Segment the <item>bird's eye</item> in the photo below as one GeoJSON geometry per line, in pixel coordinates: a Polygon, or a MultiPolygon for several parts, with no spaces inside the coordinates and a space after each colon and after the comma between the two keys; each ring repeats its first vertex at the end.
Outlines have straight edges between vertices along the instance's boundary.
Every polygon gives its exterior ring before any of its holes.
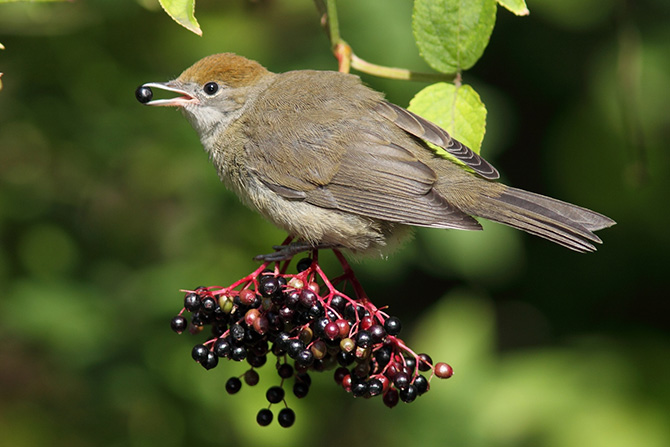
{"type": "Polygon", "coordinates": [[[203,89],[205,93],[209,95],[213,95],[218,91],[219,87],[219,85],[215,82],[209,82],[205,84],[203,89]]]}

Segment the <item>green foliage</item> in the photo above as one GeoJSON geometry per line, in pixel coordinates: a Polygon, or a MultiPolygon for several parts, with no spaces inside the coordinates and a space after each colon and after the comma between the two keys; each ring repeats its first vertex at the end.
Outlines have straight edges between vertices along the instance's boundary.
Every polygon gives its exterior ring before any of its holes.
{"type": "MultiPolygon", "coordinates": [[[[425,88],[416,95],[410,102],[409,110],[433,122],[449,132],[454,137],[479,154],[485,132],[486,118],[487,111],[479,96],[473,88],[466,84],[456,86],[448,83],[436,83],[425,88]]],[[[445,150],[437,148],[438,153],[457,162],[456,158],[448,154],[445,150]]]]}
{"type": "Polygon", "coordinates": [[[434,69],[446,73],[458,72],[471,68],[481,56],[488,43],[495,23],[496,13],[496,0],[416,0],[414,4],[413,23],[413,29],[416,41],[423,57],[434,69]]]}
{"type": "Polygon", "coordinates": [[[498,4],[504,7],[516,15],[521,16],[528,15],[529,13],[525,0],[497,0],[498,4]]]}
{"type": "Polygon", "coordinates": [[[194,15],[195,11],[195,0],[158,0],[161,6],[172,19],[190,31],[198,35],[202,35],[202,31],[197,20],[194,15]]]}

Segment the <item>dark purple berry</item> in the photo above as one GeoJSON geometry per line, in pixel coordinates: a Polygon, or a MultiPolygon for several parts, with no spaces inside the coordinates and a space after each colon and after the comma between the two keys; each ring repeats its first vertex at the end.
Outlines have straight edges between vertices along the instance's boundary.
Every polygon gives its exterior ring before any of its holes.
{"type": "Polygon", "coordinates": [[[259,381],[259,376],[258,372],[253,369],[249,369],[244,375],[244,380],[247,385],[251,386],[255,386],[259,381]]]}
{"type": "Polygon", "coordinates": [[[286,379],[292,376],[294,371],[292,366],[287,363],[285,363],[278,366],[278,374],[281,378],[286,379]]]}
{"type": "Polygon", "coordinates": [[[403,390],[407,388],[410,384],[410,377],[407,373],[401,372],[399,372],[395,375],[394,380],[394,384],[398,389],[403,390]]]}
{"type": "Polygon", "coordinates": [[[274,386],[270,388],[269,388],[266,393],[266,398],[270,403],[275,404],[281,402],[284,398],[285,393],[284,392],[283,388],[282,388],[278,386],[274,386]]]}
{"type": "Polygon", "coordinates": [[[414,385],[410,385],[404,389],[399,390],[399,396],[402,401],[406,403],[410,403],[414,401],[418,395],[417,389],[414,385]]]}
{"type": "Polygon", "coordinates": [[[290,357],[295,360],[300,353],[301,352],[305,349],[305,346],[303,342],[298,339],[291,339],[288,343],[287,348],[287,352],[290,357]]]}
{"type": "Polygon", "coordinates": [[[391,408],[395,407],[398,403],[399,402],[399,398],[398,391],[394,389],[389,389],[383,396],[383,401],[385,405],[389,408],[391,408]]]}
{"type": "Polygon", "coordinates": [[[244,360],[247,356],[247,351],[245,347],[243,346],[234,346],[231,351],[230,356],[231,359],[235,361],[240,361],[244,360]]]}
{"type": "Polygon", "coordinates": [[[303,398],[308,394],[309,390],[309,385],[306,384],[302,382],[296,381],[296,383],[294,383],[293,390],[294,395],[298,398],[303,398]]]}
{"type": "Polygon", "coordinates": [[[270,297],[276,293],[280,290],[280,286],[279,282],[276,277],[270,276],[263,276],[259,282],[260,294],[266,297],[270,297]]]}
{"type": "Polygon", "coordinates": [[[295,359],[296,365],[298,365],[306,368],[307,367],[311,366],[314,360],[314,356],[310,349],[305,349],[299,353],[295,359]]]}
{"type": "Polygon", "coordinates": [[[400,319],[392,316],[387,319],[384,324],[384,328],[389,335],[395,336],[399,334],[401,330],[402,325],[400,319]]]}
{"type": "Polygon", "coordinates": [[[200,299],[198,295],[194,293],[188,293],[185,295],[184,302],[184,306],[188,311],[192,312],[197,311],[200,307],[201,303],[200,299]]]}
{"type": "Polygon", "coordinates": [[[209,350],[206,346],[202,344],[199,344],[194,346],[191,353],[192,357],[196,362],[201,363],[207,360],[207,357],[209,350]]]}
{"type": "Polygon", "coordinates": [[[374,343],[379,343],[383,341],[386,336],[386,332],[381,324],[373,324],[368,330],[371,336],[373,344],[374,343]]]}
{"type": "Polygon", "coordinates": [[[296,381],[304,383],[308,385],[309,387],[311,384],[311,378],[309,374],[305,372],[303,372],[296,375],[296,381]]]}
{"type": "Polygon", "coordinates": [[[240,341],[244,340],[244,339],[246,335],[246,331],[244,327],[240,324],[238,323],[234,323],[230,328],[230,334],[233,339],[234,340],[239,342],[240,341]]]}
{"type": "Polygon", "coordinates": [[[312,263],[312,259],[308,257],[299,260],[297,264],[296,268],[298,272],[302,272],[306,270],[310,267],[312,263]]]}
{"type": "Polygon", "coordinates": [[[369,380],[368,385],[368,393],[372,396],[376,396],[382,393],[383,389],[383,385],[381,381],[381,380],[374,378],[369,380]]]}
{"type": "Polygon", "coordinates": [[[208,297],[203,298],[201,302],[201,307],[202,311],[208,314],[214,313],[215,309],[219,306],[218,305],[217,301],[213,298],[208,296],[208,297]]]}
{"type": "Polygon", "coordinates": [[[314,305],[317,301],[317,294],[309,288],[305,288],[300,292],[299,301],[300,305],[305,308],[308,309],[314,305]]]}
{"type": "Polygon", "coordinates": [[[231,352],[231,346],[230,341],[226,338],[219,338],[214,344],[214,352],[217,356],[222,357],[229,357],[231,352]]]}
{"type": "Polygon", "coordinates": [[[363,381],[359,381],[352,384],[351,391],[355,398],[356,397],[361,397],[365,395],[368,391],[368,383],[363,381]]]}
{"type": "Polygon", "coordinates": [[[295,415],[294,411],[289,408],[284,408],[279,412],[278,417],[278,421],[281,427],[287,428],[293,425],[295,421],[295,415]]]}
{"type": "Polygon", "coordinates": [[[205,360],[200,363],[206,370],[210,370],[218,365],[218,358],[213,352],[208,350],[207,353],[205,360]]]}
{"type": "Polygon", "coordinates": [[[242,387],[242,383],[240,379],[236,377],[231,377],[226,383],[225,388],[228,394],[235,394],[240,391],[241,387],[242,387]]]}
{"type": "Polygon", "coordinates": [[[366,348],[370,347],[372,343],[372,339],[370,334],[368,331],[364,330],[359,330],[355,337],[355,341],[357,346],[362,348],[366,348]]]}
{"type": "Polygon", "coordinates": [[[429,383],[427,379],[423,376],[422,375],[418,375],[415,379],[414,381],[414,385],[416,388],[418,395],[421,395],[428,391],[429,387],[429,383]]]}
{"type": "Polygon", "coordinates": [[[140,103],[145,104],[149,103],[152,100],[153,96],[152,88],[142,85],[136,89],[135,94],[136,98],[140,103]]]}
{"type": "Polygon", "coordinates": [[[271,410],[267,409],[261,409],[258,413],[256,418],[257,422],[260,426],[267,426],[271,423],[273,418],[273,414],[271,410]]]}
{"type": "Polygon", "coordinates": [[[187,328],[188,324],[186,318],[180,315],[173,317],[170,324],[171,325],[171,329],[178,334],[180,334],[187,328]]]}
{"type": "Polygon", "coordinates": [[[419,370],[423,372],[427,371],[431,369],[432,362],[432,358],[427,354],[423,353],[419,355],[419,370]]]}

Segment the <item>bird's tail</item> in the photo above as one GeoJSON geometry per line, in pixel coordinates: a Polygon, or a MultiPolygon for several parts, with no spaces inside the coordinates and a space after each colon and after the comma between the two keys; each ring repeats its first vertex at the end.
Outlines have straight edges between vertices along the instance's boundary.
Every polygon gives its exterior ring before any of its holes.
{"type": "Polygon", "coordinates": [[[605,216],[587,209],[541,195],[510,187],[506,187],[501,194],[493,196],[486,195],[480,196],[478,201],[472,205],[472,209],[464,210],[470,214],[508,225],[546,239],[578,252],[591,252],[596,250],[594,243],[603,243],[593,232],[614,225],[615,221],[605,216]]]}

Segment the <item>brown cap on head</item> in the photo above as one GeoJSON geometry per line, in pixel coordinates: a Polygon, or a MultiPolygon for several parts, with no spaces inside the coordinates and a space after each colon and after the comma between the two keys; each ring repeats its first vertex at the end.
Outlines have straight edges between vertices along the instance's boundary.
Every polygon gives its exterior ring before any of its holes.
{"type": "Polygon", "coordinates": [[[251,84],[259,78],[269,73],[265,68],[258,63],[232,53],[220,53],[203,58],[187,69],[179,76],[178,80],[185,83],[190,82],[194,82],[201,85],[211,81],[218,81],[230,87],[241,87],[251,84]]]}

